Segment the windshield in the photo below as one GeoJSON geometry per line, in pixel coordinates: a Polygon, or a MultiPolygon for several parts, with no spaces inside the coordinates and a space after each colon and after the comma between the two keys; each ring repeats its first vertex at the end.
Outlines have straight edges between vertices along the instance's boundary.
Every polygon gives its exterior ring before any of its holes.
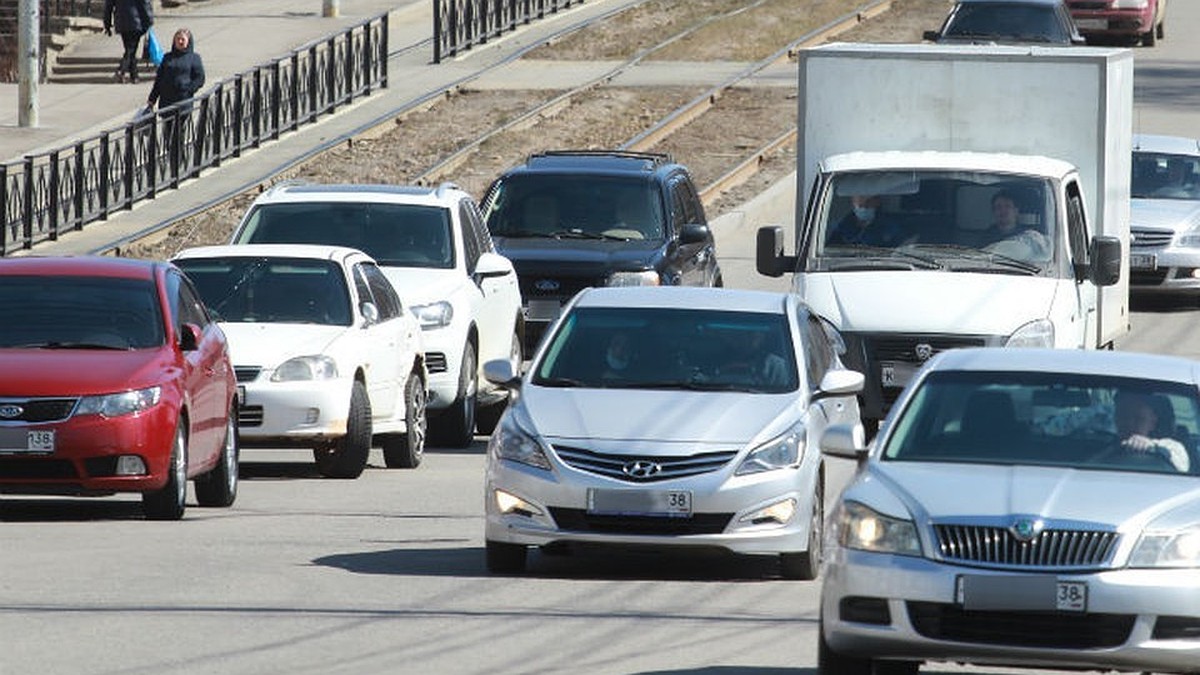
{"type": "Polygon", "coordinates": [[[446,208],[434,206],[363,202],[302,202],[258,205],[249,216],[235,243],[282,243],[336,245],[359,249],[375,259],[380,266],[454,268],[450,215],[446,208]]]}
{"type": "Polygon", "coordinates": [[[986,39],[1020,42],[1070,43],[1071,37],[1066,27],[1056,16],[1054,5],[1032,5],[1021,3],[998,3],[969,3],[959,4],[945,26],[942,36],[952,38],[986,39]]]}
{"type": "Polygon", "coordinates": [[[518,238],[586,238],[628,241],[635,240],[663,240],[665,216],[660,196],[653,183],[647,180],[586,175],[518,174],[502,179],[490,193],[484,205],[484,212],[488,228],[494,236],[518,238]]]}
{"type": "Polygon", "coordinates": [[[781,314],[679,309],[576,308],[563,321],[534,370],[533,384],[548,386],[632,389],[669,389],[771,393],[793,392],[798,388],[798,376],[787,319],[781,314]]]}
{"type": "Polygon", "coordinates": [[[56,276],[5,276],[0,284],[0,301],[4,314],[0,327],[0,348],[27,347],[54,349],[135,349],[161,346],[165,340],[164,325],[155,284],[151,281],[102,277],[56,276]]]}
{"type": "Polygon", "coordinates": [[[945,462],[1034,465],[1174,473],[1200,473],[1195,453],[1200,421],[1200,402],[1193,387],[1160,381],[1053,373],[935,372],[923,382],[899,417],[883,451],[883,460],[922,462],[945,462]]]}
{"type": "Polygon", "coordinates": [[[1200,157],[1187,155],[1179,155],[1138,151],[1133,154],[1131,193],[1133,198],[1200,200],[1200,186],[1196,185],[1200,177],[1200,157]]]}
{"type": "Polygon", "coordinates": [[[232,322],[306,323],[349,326],[353,320],[348,290],[340,267],[330,261],[306,259],[274,259],[250,257],[176,259],[175,264],[186,273],[218,321],[232,322]]]}
{"type": "Polygon", "coordinates": [[[922,269],[1032,275],[1046,272],[1054,261],[1057,224],[1053,185],[1047,179],[980,172],[952,171],[885,171],[837,174],[833,176],[818,207],[815,240],[809,247],[808,271],[839,271],[881,269],[922,269]]]}

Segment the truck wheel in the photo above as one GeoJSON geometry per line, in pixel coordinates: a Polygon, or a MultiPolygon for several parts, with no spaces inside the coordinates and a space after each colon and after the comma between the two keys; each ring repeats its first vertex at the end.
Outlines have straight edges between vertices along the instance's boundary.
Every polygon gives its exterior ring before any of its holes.
{"type": "Polygon", "coordinates": [[[437,416],[434,431],[439,445],[457,448],[464,448],[470,445],[474,437],[478,378],[476,357],[474,343],[468,342],[464,348],[460,371],[458,396],[454,402],[437,416]]]}
{"type": "Polygon", "coordinates": [[[223,446],[216,465],[212,469],[195,480],[194,485],[198,504],[203,507],[230,507],[236,498],[239,475],[239,454],[237,416],[237,405],[235,401],[228,418],[223,446]]]}
{"type": "Polygon", "coordinates": [[[525,545],[499,542],[488,539],[485,543],[486,549],[486,564],[489,572],[504,574],[518,574],[524,572],[526,565],[527,550],[525,545]]]}
{"type": "MultiPolygon", "coordinates": [[[[500,401],[490,405],[477,407],[476,414],[476,431],[481,435],[490,435],[495,429],[511,397],[510,393],[500,401]]],[[[523,358],[521,337],[518,333],[514,333],[510,347],[509,360],[513,365],[515,373],[520,373],[523,358]]]]}
{"type": "Polygon", "coordinates": [[[390,468],[416,468],[422,461],[427,429],[426,404],[427,400],[425,386],[418,373],[414,372],[407,379],[404,392],[406,432],[402,434],[390,434],[384,437],[382,447],[386,466],[390,468]]]}
{"type": "Polygon", "coordinates": [[[143,494],[143,512],[149,520],[180,520],[185,512],[187,477],[187,441],[184,427],[185,421],[181,419],[177,425],[169,462],[167,483],[159,490],[143,494]]]}
{"type": "Polygon", "coordinates": [[[372,437],[371,408],[365,385],[357,379],[353,384],[347,422],[347,434],[337,441],[316,447],[313,451],[315,462],[320,473],[325,477],[341,479],[353,479],[359,477],[364,470],[369,456],[372,437]]]}

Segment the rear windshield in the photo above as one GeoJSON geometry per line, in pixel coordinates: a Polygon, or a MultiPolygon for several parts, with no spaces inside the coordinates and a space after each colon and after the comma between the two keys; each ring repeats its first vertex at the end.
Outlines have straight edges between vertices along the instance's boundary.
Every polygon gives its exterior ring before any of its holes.
{"type": "Polygon", "coordinates": [[[33,347],[38,348],[135,349],[161,346],[165,341],[164,324],[155,284],[149,280],[124,279],[100,277],[46,276],[5,276],[0,284],[0,305],[5,315],[0,325],[0,348],[33,347]]]}

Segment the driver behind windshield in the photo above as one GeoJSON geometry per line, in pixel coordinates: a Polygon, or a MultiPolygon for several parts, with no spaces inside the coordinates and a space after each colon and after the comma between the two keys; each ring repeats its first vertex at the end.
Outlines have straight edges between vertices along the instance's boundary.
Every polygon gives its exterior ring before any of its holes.
{"type": "Polygon", "coordinates": [[[851,200],[852,208],[837,224],[829,234],[827,243],[831,245],[855,245],[895,247],[901,244],[906,237],[902,227],[888,214],[882,212],[882,199],[877,195],[852,195],[851,200]]]}

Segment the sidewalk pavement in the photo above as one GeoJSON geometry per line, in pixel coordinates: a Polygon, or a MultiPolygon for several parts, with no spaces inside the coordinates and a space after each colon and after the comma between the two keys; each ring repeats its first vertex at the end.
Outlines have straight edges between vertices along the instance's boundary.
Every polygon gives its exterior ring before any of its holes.
{"type": "MultiPolygon", "coordinates": [[[[638,0],[592,0],[532,22],[440,64],[432,64],[432,43],[398,53],[403,47],[418,44],[432,36],[432,3],[426,0],[340,0],[341,18],[321,19],[320,0],[207,0],[182,12],[161,11],[155,22],[165,32],[183,24],[193,30],[211,84],[282,55],[289,50],[386,12],[390,14],[388,87],[248,153],[158,196],[53,241],[40,242],[29,253],[37,255],[106,254],[220,201],[264,185],[273,176],[353,136],[376,129],[412,105],[430,98],[483,67],[493,67],[487,75],[470,83],[473,88],[518,87],[565,89],[592,80],[614,67],[604,63],[516,62],[522,51],[547,39],[557,30],[599,17],[638,0]]],[[[113,84],[41,85],[41,128],[34,130],[16,128],[17,91],[14,84],[0,87],[0,157],[19,156],[36,148],[60,147],[74,139],[123,124],[145,99],[151,84],[113,84]]],[[[697,69],[694,63],[653,64],[621,75],[613,85],[648,86],[665,83],[698,84],[697,72],[708,72],[713,86],[746,64],[726,64],[725,68],[697,69]]],[[[767,85],[795,86],[794,66],[783,66],[761,76],[767,85]]],[[[120,49],[114,39],[101,36],[78,48],[99,50],[120,49]]]]}

